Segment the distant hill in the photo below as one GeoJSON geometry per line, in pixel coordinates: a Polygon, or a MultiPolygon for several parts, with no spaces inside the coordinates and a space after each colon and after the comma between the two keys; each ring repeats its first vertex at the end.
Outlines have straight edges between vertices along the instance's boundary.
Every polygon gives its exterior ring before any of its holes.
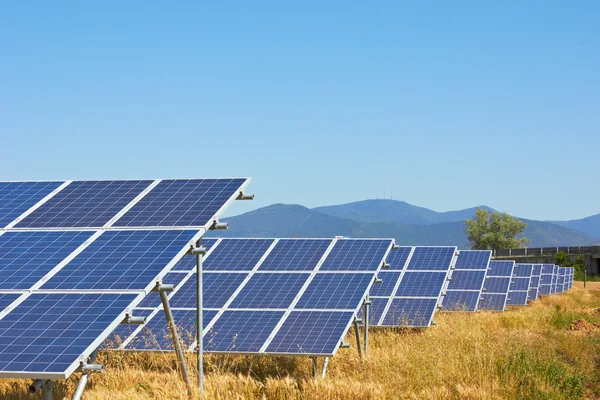
{"type": "MultiPolygon", "coordinates": [[[[423,224],[411,224],[392,222],[361,222],[327,214],[298,205],[275,204],[237,216],[225,219],[229,224],[230,229],[226,231],[211,231],[206,236],[219,237],[330,237],[338,235],[353,237],[393,237],[400,245],[455,245],[461,248],[469,248],[464,229],[464,221],[423,224]]],[[[588,245],[600,242],[600,240],[583,233],[545,222],[527,221],[529,225],[525,235],[531,240],[530,247],[541,247],[565,245],[588,245]]]]}
{"type": "MultiPolygon", "coordinates": [[[[382,222],[391,222],[408,224],[427,225],[448,222],[453,222],[462,221],[473,216],[478,207],[461,210],[445,212],[438,212],[401,201],[391,200],[367,200],[338,205],[319,207],[312,209],[314,210],[329,215],[361,222],[375,223],[382,222]]],[[[492,210],[492,208],[485,206],[479,206],[487,210],[492,210]]]]}
{"type": "Polygon", "coordinates": [[[554,224],[573,229],[583,232],[596,237],[600,237],[600,214],[595,215],[591,216],[581,219],[568,221],[548,221],[554,224]]]}

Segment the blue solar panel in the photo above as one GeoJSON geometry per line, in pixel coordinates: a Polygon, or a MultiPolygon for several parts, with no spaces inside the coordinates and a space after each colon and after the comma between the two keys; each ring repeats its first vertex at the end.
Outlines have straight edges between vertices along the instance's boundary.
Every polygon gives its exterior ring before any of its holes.
{"type": "Polygon", "coordinates": [[[407,267],[407,270],[447,270],[449,266],[453,261],[456,249],[455,247],[416,247],[407,267]]]}
{"type": "Polygon", "coordinates": [[[422,299],[418,298],[414,299],[394,299],[391,304],[385,316],[384,321],[379,325],[386,326],[417,327],[428,327],[437,307],[438,299],[422,299]]]}
{"type": "MultiPolygon", "coordinates": [[[[390,298],[379,298],[370,298],[371,304],[369,308],[369,324],[374,326],[378,325],[380,319],[383,312],[384,312],[388,302],[390,298]]],[[[364,317],[363,312],[364,308],[362,306],[358,314],[359,319],[364,317]]]]}
{"type": "Polygon", "coordinates": [[[92,236],[94,232],[62,232],[54,231],[52,232],[8,232],[0,236],[0,289],[29,289],[88,239],[92,236]]]}
{"type": "Polygon", "coordinates": [[[325,355],[333,355],[340,344],[340,342],[349,326],[354,314],[353,312],[307,311],[292,311],[267,348],[267,353],[290,354],[325,355]]]}
{"type": "Polygon", "coordinates": [[[390,272],[382,271],[378,273],[378,277],[382,280],[382,284],[375,284],[372,286],[369,294],[372,296],[392,296],[396,284],[401,275],[401,272],[390,272]]]}
{"type": "MultiPolygon", "coordinates": [[[[172,270],[175,271],[191,271],[196,269],[196,255],[186,255],[179,260],[172,270]]],[[[203,247],[205,248],[207,252],[214,246],[218,239],[207,239],[203,238],[201,242],[203,247]]],[[[203,270],[206,270],[203,259],[203,270]]]]}
{"type": "Polygon", "coordinates": [[[513,276],[512,281],[510,288],[511,291],[528,291],[529,289],[530,282],[530,278],[514,277],[513,276]]]}
{"type": "Polygon", "coordinates": [[[60,186],[64,182],[0,182],[0,228],[5,227],[18,218],[22,214],[28,210],[60,186]]]}
{"type": "Polygon", "coordinates": [[[230,199],[238,194],[247,180],[245,177],[235,179],[202,179],[180,180],[163,180],[118,220],[114,225],[118,227],[163,227],[167,226],[200,227],[209,224],[230,199]]]}
{"type": "Polygon", "coordinates": [[[448,290],[475,290],[480,291],[484,280],[486,275],[486,271],[474,270],[457,270],[452,273],[451,281],[448,286],[448,290]]]}
{"type": "Polygon", "coordinates": [[[507,305],[525,305],[527,304],[527,300],[528,292],[523,292],[515,291],[508,294],[507,305]]]}
{"type": "MultiPolygon", "coordinates": [[[[159,351],[163,350],[172,351],[174,348],[171,333],[163,310],[159,310],[137,335],[125,346],[125,349],[132,350],[154,350],[159,351]]],[[[179,338],[184,348],[189,348],[195,343],[196,335],[196,310],[172,310],[173,317],[179,338]]],[[[203,311],[203,326],[205,326],[215,317],[217,311],[203,311]]]]}
{"type": "Polygon", "coordinates": [[[514,276],[523,277],[531,277],[533,268],[533,264],[515,264],[514,273],[513,271],[514,276]]]}
{"type": "Polygon", "coordinates": [[[488,277],[484,282],[484,286],[485,292],[489,293],[500,294],[507,294],[510,286],[511,278],[509,277],[488,277]]]}
{"type": "Polygon", "coordinates": [[[203,268],[208,271],[214,270],[237,271],[248,271],[252,270],[274,241],[273,239],[223,239],[220,243],[206,259],[203,263],[203,268]]]}
{"type": "Polygon", "coordinates": [[[491,251],[481,251],[477,250],[469,251],[461,250],[457,258],[455,266],[456,270],[467,269],[486,270],[490,261],[491,255],[491,251]]]}
{"type": "Polygon", "coordinates": [[[358,240],[338,240],[321,266],[320,270],[325,271],[329,270],[342,271],[377,271],[382,265],[382,260],[392,245],[392,240],[358,240]]]}
{"type": "Polygon", "coordinates": [[[310,275],[307,273],[282,274],[278,273],[263,273],[259,274],[254,274],[231,304],[230,308],[265,308],[269,309],[276,308],[287,308],[298,294],[300,290],[310,275]]]}
{"type": "Polygon", "coordinates": [[[389,254],[386,260],[389,265],[390,263],[390,270],[402,270],[405,268],[406,262],[412,250],[412,247],[400,247],[400,248],[392,250],[389,254]]]}
{"type": "Polygon", "coordinates": [[[132,294],[32,294],[3,318],[0,327],[0,372],[45,373],[59,374],[64,380],[78,365],[79,358],[98,338],[104,332],[117,320],[123,317],[125,311],[138,295],[132,294]]]}
{"type": "Polygon", "coordinates": [[[394,296],[399,297],[409,296],[410,297],[439,297],[440,292],[446,278],[446,272],[410,272],[405,272],[397,291],[394,296]]]}
{"type": "Polygon", "coordinates": [[[487,275],[490,276],[512,276],[515,264],[515,261],[501,261],[491,260],[489,266],[490,270],[487,275]]]}
{"type": "Polygon", "coordinates": [[[310,283],[295,307],[299,309],[348,309],[355,310],[364,298],[369,287],[375,278],[373,274],[358,273],[352,274],[346,273],[344,274],[317,274],[310,283]]]}
{"type": "Polygon", "coordinates": [[[0,312],[1,312],[5,309],[17,299],[22,295],[20,294],[0,294],[0,312]]]}
{"type": "Polygon", "coordinates": [[[312,271],[317,265],[332,241],[331,240],[311,239],[280,239],[273,249],[260,266],[258,270],[297,270],[312,271]]]}
{"type": "Polygon", "coordinates": [[[544,274],[543,276],[542,274],[540,281],[540,285],[551,285],[552,281],[552,275],[548,275],[544,274]]]}
{"type": "MultiPolygon", "coordinates": [[[[203,304],[205,308],[220,308],[224,306],[229,299],[247,277],[247,273],[202,273],[203,283],[203,304]]],[[[170,299],[170,305],[174,308],[196,308],[196,276],[194,273],[170,299]]]]}
{"type": "MultiPolygon", "coordinates": [[[[162,304],[159,292],[151,292],[136,306],[139,308],[154,308],[159,306],[162,304]]],[[[171,284],[177,286],[186,278],[187,274],[183,273],[168,273],[163,277],[162,282],[164,284],[171,284]]]]}
{"type": "Polygon", "coordinates": [[[145,289],[174,258],[187,246],[197,233],[196,231],[180,231],[174,230],[148,231],[106,231],[43,285],[42,289],[133,289],[138,290],[145,289]]]}
{"type": "Polygon", "coordinates": [[[205,336],[205,350],[211,352],[244,353],[255,353],[259,351],[284,315],[284,311],[225,311],[218,319],[211,329],[205,336]]]}
{"type": "Polygon", "coordinates": [[[472,312],[476,310],[479,301],[480,293],[479,291],[448,291],[443,298],[442,304],[444,308],[448,311],[459,311],[472,312]]]}
{"type": "Polygon", "coordinates": [[[486,293],[482,293],[481,298],[478,304],[478,308],[481,310],[498,311],[504,311],[506,303],[507,298],[507,294],[486,293]]]}
{"type": "Polygon", "coordinates": [[[102,227],[153,182],[151,181],[132,181],[76,181],[71,183],[17,224],[16,228],[45,228],[68,227],[102,227]]]}

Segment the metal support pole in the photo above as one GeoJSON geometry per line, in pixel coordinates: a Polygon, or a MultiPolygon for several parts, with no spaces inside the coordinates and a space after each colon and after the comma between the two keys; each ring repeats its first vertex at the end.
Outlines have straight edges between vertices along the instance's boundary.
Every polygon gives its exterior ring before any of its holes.
{"type": "Polygon", "coordinates": [[[371,303],[370,299],[369,301],[369,296],[367,295],[364,305],[364,353],[366,354],[368,353],[369,329],[369,310],[371,303]]]}
{"type": "Polygon", "coordinates": [[[321,375],[323,379],[326,377],[327,367],[328,367],[329,357],[325,357],[324,360],[323,364],[322,373],[321,375]]]}
{"type": "MultiPolygon", "coordinates": [[[[203,373],[203,295],[202,297],[203,289],[203,283],[202,274],[203,270],[202,263],[203,252],[198,250],[196,253],[196,304],[197,309],[196,322],[196,339],[197,347],[196,351],[197,367],[198,381],[199,399],[203,397],[204,376],[203,373]]],[[[201,239],[197,243],[197,249],[202,250],[201,239]]]]}
{"type": "Polygon", "coordinates": [[[181,373],[182,377],[186,384],[188,392],[189,397],[192,398],[193,394],[191,383],[188,374],[183,352],[178,336],[177,330],[171,310],[166,290],[162,290],[159,286],[159,291],[162,303],[169,328],[171,333],[172,339],[177,356],[179,361],[181,373]]]}
{"type": "Polygon", "coordinates": [[[360,340],[359,323],[359,319],[355,318],[354,323],[354,327],[356,338],[358,352],[361,359],[362,361],[362,350],[360,340]]]}
{"type": "Polygon", "coordinates": [[[48,380],[44,382],[43,387],[43,400],[52,400],[53,398],[53,386],[52,381],[48,380]]]}
{"type": "MultiPolygon", "coordinates": [[[[72,397],[72,400],[80,400],[82,396],[89,378],[90,372],[84,372],[80,378],[78,385],[72,397]]],[[[88,363],[92,365],[95,361],[99,350],[99,348],[92,353],[88,359],[88,363]]]]}
{"type": "Polygon", "coordinates": [[[312,357],[312,370],[313,378],[316,379],[318,378],[318,364],[317,359],[316,357],[312,357]]]}

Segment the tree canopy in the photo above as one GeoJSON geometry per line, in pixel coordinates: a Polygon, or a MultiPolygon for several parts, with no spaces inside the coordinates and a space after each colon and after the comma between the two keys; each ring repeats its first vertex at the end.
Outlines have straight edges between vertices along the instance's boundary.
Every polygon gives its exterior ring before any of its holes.
{"type": "Polygon", "coordinates": [[[530,241],[522,235],[527,226],[526,223],[505,213],[500,213],[493,211],[489,212],[483,209],[477,209],[475,214],[472,219],[467,219],[465,231],[473,250],[498,250],[503,249],[518,248],[530,241]]]}

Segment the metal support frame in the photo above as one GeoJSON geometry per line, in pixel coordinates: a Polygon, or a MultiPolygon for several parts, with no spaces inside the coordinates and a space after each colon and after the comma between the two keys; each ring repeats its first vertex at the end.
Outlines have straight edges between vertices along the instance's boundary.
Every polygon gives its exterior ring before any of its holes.
{"type": "Polygon", "coordinates": [[[312,362],[312,371],[313,379],[317,379],[318,377],[318,364],[317,357],[313,357],[311,358],[312,362]]]}
{"type": "Polygon", "coordinates": [[[322,371],[321,376],[324,380],[325,379],[328,365],[329,361],[329,357],[325,357],[324,359],[322,371]]]}
{"type": "Polygon", "coordinates": [[[43,384],[42,388],[43,392],[43,400],[52,400],[53,398],[53,384],[51,380],[46,380],[43,384]]]}
{"type": "Polygon", "coordinates": [[[355,333],[357,345],[357,349],[362,362],[363,353],[362,355],[362,349],[360,341],[360,337],[359,324],[362,320],[358,318],[355,318],[353,322],[354,326],[355,333]]]}
{"type": "MultiPolygon", "coordinates": [[[[80,379],[77,387],[72,397],[72,400],[80,400],[82,396],[91,373],[94,368],[85,368],[88,367],[99,367],[92,364],[95,362],[99,349],[99,348],[92,353],[88,359],[88,364],[82,366],[83,373],[80,379]]],[[[99,366],[101,371],[102,367],[103,366],[99,366]]]]}
{"type": "Polygon", "coordinates": [[[203,283],[202,274],[203,270],[202,263],[202,258],[206,253],[206,249],[202,245],[200,238],[195,245],[197,246],[190,251],[196,256],[196,328],[196,356],[197,366],[198,384],[199,398],[203,398],[204,386],[203,357],[203,300],[202,296],[203,290],[203,283]]]}
{"type": "Polygon", "coordinates": [[[193,392],[190,380],[188,374],[183,352],[172,313],[168,299],[167,292],[173,291],[173,285],[160,285],[158,289],[167,321],[171,334],[173,343],[180,366],[180,370],[182,377],[186,384],[189,397],[193,397],[193,392]]]}
{"type": "Polygon", "coordinates": [[[370,305],[373,303],[369,300],[369,296],[367,295],[366,299],[364,302],[364,310],[363,314],[364,320],[364,353],[366,354],[368,353],[369,335],[369,313],[370,305]]]}

